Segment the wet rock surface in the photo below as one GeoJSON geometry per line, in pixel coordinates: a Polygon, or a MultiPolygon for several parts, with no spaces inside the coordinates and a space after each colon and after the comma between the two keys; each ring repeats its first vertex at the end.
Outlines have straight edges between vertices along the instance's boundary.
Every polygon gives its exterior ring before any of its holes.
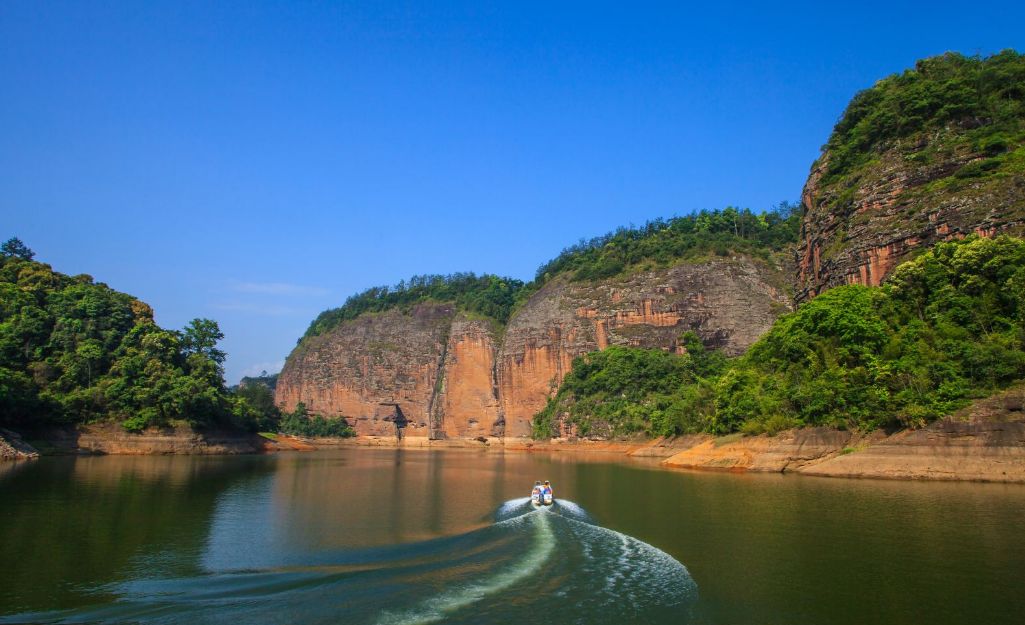
{"type": "Polygon", "coordinates": [[[13,460],[21,460],[37,458],[39,454],[35,448],[22,440],[21,436],[17,433],[6,429],[0,428],[0,461],[13,460]]]}

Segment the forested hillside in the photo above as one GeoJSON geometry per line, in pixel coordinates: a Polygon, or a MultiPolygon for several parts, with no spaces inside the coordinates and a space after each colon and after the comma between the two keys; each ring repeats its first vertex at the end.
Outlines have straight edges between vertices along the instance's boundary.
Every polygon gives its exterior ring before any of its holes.
{"type": "Polygon", "coordinates": [[[196,318],[180,331],[162,329],[154,322],[152,309],[142,301],[112,289],[87,275],[67,276],[34,259],[32,251],[16,238],[4,243],[0,263],[0,423],[17,426],[65,425],[114,420],[130,430],[184,423],[197,427],[222,427],[252,429],[268,427],[270,415],[225,388],[222,365],[226,355],[216,346],[223,336],[215,321],[196,318]]]}
{"type": "Polygon", "coordinates": [[[699,432],[775,432],[789,427],[819,425],[866,429],[887,426],[920,426],[1025,377],[1025,241],[1007,236],[990,239],[977,237],[937,245],[933,250],[899,267],[881,288],[855,285],[833,288],[780,319],[746,354],[730,361],[706,353],[699,343],[689,341],[686,355],[622,348],[579,357],[556,396],[535,419],[535,436],[544,437],[573,432],[583,435],[619,435],[635,433],[666,435],[699,432]]]}

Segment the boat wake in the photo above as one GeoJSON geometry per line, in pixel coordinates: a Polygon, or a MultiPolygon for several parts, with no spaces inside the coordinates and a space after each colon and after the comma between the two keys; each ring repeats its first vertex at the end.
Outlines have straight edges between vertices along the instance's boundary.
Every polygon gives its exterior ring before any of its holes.
{"type": "Polygon", "coordinates": [[[138,579],[97,590],[117,600],[102,606],[51,613],[17,615],[7,622],[202,623],[362,623],[377,625],[502,622],[541,618],[547,623],[686,622],[697,597],[697,588],[685,567],[663,551],[636,539],[595,524],[583,507],[561,499],[550,507],[535,509],[528,498],[507,501],[496,510],[494,524],[461,535],[391,547],[323,554],[314,561],[265,570],[221,571],[180,578],[138,579]]]}

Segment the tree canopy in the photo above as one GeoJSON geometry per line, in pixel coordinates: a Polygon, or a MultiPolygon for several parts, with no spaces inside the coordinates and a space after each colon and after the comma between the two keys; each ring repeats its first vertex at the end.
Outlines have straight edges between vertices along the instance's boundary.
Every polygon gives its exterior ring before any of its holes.
{"type": "Polygon", "coordinates": [[[883,79],[855,96],[836,125],[824,149],[829,154],[825,182],[851,176],[861,167],[870,163],[886,148],[901,140],[912,146],[929,146],[925,152],[909,155],[913,160],[929,159],[929,152],[937,149],[971,151],[985,158],[958,174],[961,178],[993,175],[1002,170],[1022,172],[1025,165],[1025,155],[1021,151],[1025,138],[1025,56],[1010,49],[989,57],[966,57],[954,52],[918,61],[913,69],[883,79]]]}
{"type": "Polygon", "coordinates": [[[152,308],[132,296],[116,291],[86,275],[69,276],[53,271],[49,265],[33,261],[31,251],[16,239],[9,240],[0,257],[0,422],[8,425],[31,426],[84,423],[115,419],[130,431],[182,422],[198,427],[229,427],[256,428],[259,420],[271,414],[265,405],[256,410],[245,398],[225,389],[222,367],[225,355],[216,345],[224,337],[215,321],[195,318],[182,332],[162,329],[154,322],[152,308]]]}
{"type": "Polygon", "coordinates": [[[310,325],[303,338],[323,334],[344,321],[353,319],[364,313],[379,312],[395,308],[407,309],[416,304],[428,302],[453,303],[463,311],[484,316],[503,324],[507,322],[519,291],[525,286],[522,281],[489,274],[456,273],[448,275],[418,275],[392,286],[374,287],[349,297],[342,306],[322,312],[310,325]]]}
{"type": "Polygon", "coordinates": [[[514,309],[556,275],[567,274],[578,281],[609,278],[638,267],[662,267],[681,260],[713,255],[740,253],[763,256],[789,249],[797,240],[800,224],[800,208],[797,204],[782,202],[769,211],[755,213],[748,209],[729,208],[713,211],[703,211],[687,216],[653,220],[638,228],[622,228],[567,248],[557,257],[538,268],[534,281],[527,284],[519,280],[488,274],[458,273],[447,275],[420,275],[392,286],[373,287],[348,298],[342,306],[324,311],[312,322],[302,338],[324,334],[343,322],[365,313],[378,312],[396,308],[406,310],[419,303],[430,302],[452,303],[460,310],[492,319],[501,324],[507,323],[514,309]]]}

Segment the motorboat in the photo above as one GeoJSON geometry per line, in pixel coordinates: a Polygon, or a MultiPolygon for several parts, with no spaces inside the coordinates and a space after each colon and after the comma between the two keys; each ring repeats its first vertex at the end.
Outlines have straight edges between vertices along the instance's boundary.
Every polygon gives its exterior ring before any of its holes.
{"type": "Polygon", "coordinates": [[[554,502],[553,494],[550,487],[546,488],[536,484],[531,493],[531,503],[534,507],[551,506],[554,502]]]}

